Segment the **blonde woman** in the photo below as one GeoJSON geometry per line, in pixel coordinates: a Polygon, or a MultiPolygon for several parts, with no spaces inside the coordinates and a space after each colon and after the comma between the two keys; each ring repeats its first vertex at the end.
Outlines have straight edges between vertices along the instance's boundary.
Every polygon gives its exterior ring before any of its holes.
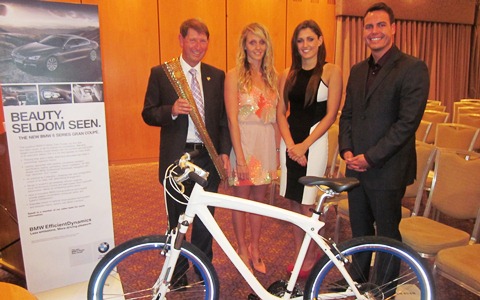
{"type": "MultiPolygon", "coordinates": [[[[228,122],[233,147],[230,157],[232,169],[230,173],[229,182],[233,187],[233,192],[236,196],[261,202],[265,200],[267,188],[276,172],[277,167],[276,118],[276,107],[278,98],[277,83],[277,75],[273,65],[273,53],[272,44],[269,33],[263,25],[257,23],[253,23],[246,26],[241,33],[237,55],[236,66],[227,73],[225,83],[225,99],[228,122]]],[[[255,270],[262,273],[266,273],[266,267],[259,250],[259,243],[261,231],[262,216],[235,211],[231,214],[238,247],[237,252],[248,267],[251,262],[255,270]],[[250,226],[250,242],[246,243],[247,219],[250,226]]]]}
{"type": "MultiPolygon", "coordinates": [[[[339,67],[326,61],[326,49],[321,29],[314,20],[305,20],[297,26],[291,39],[292,55],[292,66],[284,72],[280,80],[280,94],[283,98],[277,106],[277,120],[282,139],[280,151],[281,167],[280,195],[290,200],[292,210],[308,216],[316,198],[317,190],[312,187],[305,187],[298,182],[299,178],[306,175],[321,176],[325,173],[328,151],[328,129],[335,121],[341,100],[342,88],[342,75],[339,67]]],[[[318,258],[312,243],[299,275],[306,278],[318,258]]],[[[305,233],[295,225],[293,229],[296,253],[298,253],[305,233]]],[[[292,272],[293,264],[287,265],[287,271],[292,272]]]]}

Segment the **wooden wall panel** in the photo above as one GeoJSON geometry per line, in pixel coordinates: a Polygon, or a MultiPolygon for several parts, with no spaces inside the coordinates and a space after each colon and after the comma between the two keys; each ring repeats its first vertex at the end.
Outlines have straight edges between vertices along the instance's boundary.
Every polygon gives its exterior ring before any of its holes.
{"type": "Polygon", "coordinates": [[[52,2],[61,2],[98,5],[99,9],[100,35],[100,41],[106,112],[107,135],[109,163],[121,163],[158,160],[159,134],[159,128],[147,126],[141,118],[141,112],[150,69],[153,66],[160,64],[158,0],[118,0],[114,2],[107,0],[48,0],[52,2]]]}
{"type": "Polygon", "coordinates": [[[248,24],[253,22],[257,22],[261,23],[267,27],[273,41],[274,54],[275,58],[275,66],[280,73],[285,67],[285,47],[286,13],[286,0],[264,0],[260,1],[254,0],[227,0],[227,69],[235,68],[235,59],[240,35],[243,28],[248,24]]]}
{"type": "Polygon", "coordinates": [[[157,2],[152,0],[117,0],[113,3],[109,0],[88,1],[83,0],[83,4],[98,4],[99,8],[101,51],[106,111],[109,162],[122,162],[148,160],[158,160],[159,128],[147,126],[143,121],[141,115],[146,87],[151,67],[160,63],[159,52],[157,2]]]}
{"type": "Polygon", "coordinates": [[[307,19],[312,19],[318,23],[323,33],[327,52],[327,61],[334,62],[335,33],[336,29],[335,16],[335,4],[330,4],[331,1],[319,0],[321,1],[309,0],[288,0],[287,7],[287,35],[285,47],[286,51],[286,66],[291,66],[291,37],[296,26],[301,22],[307,19]]]}
{"type": "Polygon", "coordinates": [[[207,24],[210,33],[209,48],[203,61],[223,70],[226,68],[226,55],[225,51],[226,47],[225,14],[225,0],[183,0],[179,1],[163,0],[159,0],[158,12],[160,25],[160,46],[161,61],[163,62],[179,56],[181,52],[178,38],[179,34],[179,27],[184,20],[191,18],[200,18],[207,24]]]}

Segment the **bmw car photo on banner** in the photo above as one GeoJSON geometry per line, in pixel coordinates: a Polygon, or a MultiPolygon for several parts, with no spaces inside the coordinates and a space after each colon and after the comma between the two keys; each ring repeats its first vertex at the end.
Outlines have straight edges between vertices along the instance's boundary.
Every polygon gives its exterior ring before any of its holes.
{"type": "Polygon", "coordinates": [[[87,281],[98,260],[114,245],[107,149],[105,113],[101,64],[100,35],[97,6],[39,1],[0,1],[0,81],[6,133],[11,165],[14,193],[28,290],[41,296],[44,292],[87,281]]]}

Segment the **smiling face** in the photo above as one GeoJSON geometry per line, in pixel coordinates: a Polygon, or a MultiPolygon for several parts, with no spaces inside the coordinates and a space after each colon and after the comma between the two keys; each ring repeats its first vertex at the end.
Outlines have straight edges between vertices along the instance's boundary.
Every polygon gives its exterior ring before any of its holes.
{"type": "Polygon", "coordinates": [[[306,28],[301,30],[300,30],[296,39],[296,44],[298,52],[302,58],[302,62],[313,59],[317,60],[317,56],[319,49],[323,42],[323,37],[318,35],[310,28],[306,28]]]}
{"type": "Polygon", "coordinates": [[[248,61],[251,63],[257,62],[260,66],[260,64],[265,54],[267,48],[267,44],[265,40],[251,32],[248,32],[245,41],[245,49],[248,61]]]}
{"type": "Polygon", "coordinates": [[[364,19],[364,28],[363,33],[366,44],[371,49],[373,58],[377,61],[392,47],[393,43],[393,39],[396,29],[395,23],[392,24],[390,21],[389,16],[386,11],[380,10],[368,12],[364,19]]]}
{"type": "Polygon", "coordinates": [[[186,36],[179,35],[179,39],[182,50],[182,57],[189,65],[193,67],[201,61],[205,55],[208,48],[208,43],[209,41],[207,35],[204,33],[200,33],[193,29],[189,28],[186,36]]]}

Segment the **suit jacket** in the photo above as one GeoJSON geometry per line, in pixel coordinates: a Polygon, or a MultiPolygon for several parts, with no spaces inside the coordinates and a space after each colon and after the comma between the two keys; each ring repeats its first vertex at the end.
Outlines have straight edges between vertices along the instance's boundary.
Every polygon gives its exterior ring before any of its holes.
{"type": "MultiPolygon", "coordinates": [[[[173,103],[179,98],[162,67],[160,66],[152,67],[149,79],[142,114],[143,119],[148,125],[161,127],[160,133],[159,170],[159,179],[162,184],[165,175],[165,171],[170,164],[184,154],[188,129],[188,115],[179,115],[174,121],[171,116],[173,103]]],[[[207,64],[201,63],[202,84],[203,86],[205,110],[205,126],[214,146],[219,154],[229,154],[231,149],[231,143],[226,116],[224,100],[224,86],[225,72],[207,64]]]]}
{"type": "Polygon", "coordinates": [[[416,173],[415,132],[422,118],[429,92],[429,76],[427,66],[423,61],[403,53],[394,45],[392,55],[379,72],[366,95],[366,84],[369,66],[368,59],[357,64],[352,67],[347,85],[345,102],[340,119],[339,140],[339,148],[341,152],[350,149],[355,155],[364,154],[373,165],[365,172],[357,172],[347,169],[346,175],[359,178],[362,184],[367,188],[380,190],[397,189],[413,183],[416,173]]]}

